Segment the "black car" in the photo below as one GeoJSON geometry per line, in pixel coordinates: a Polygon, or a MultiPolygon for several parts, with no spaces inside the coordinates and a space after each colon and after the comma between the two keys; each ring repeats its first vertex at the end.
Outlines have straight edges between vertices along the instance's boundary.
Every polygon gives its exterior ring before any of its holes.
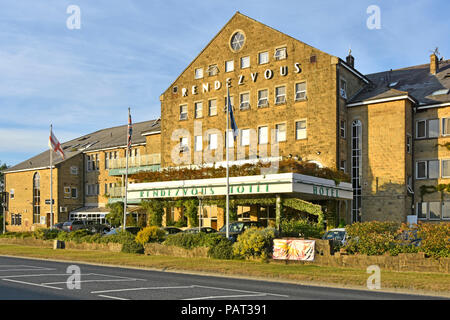
{"type": "MultiPolygon", "coordinates": [[[[134,235],[138,235],[136,234],[142,229],[138,227],[126,227],[125,230],[130,233],[134,235]]],[[[105,234],[105,236],[108,236],[117,234],[122,231],[122,227],[118,227],[120,228],[114,228],[110,230],[110,231],[105,234]]]]}
{"type": "MultiPolygon", "coordinates": [[[[234,243],[237,239],[238,235],[242,234],[245,230],[255,227],[258,228],[263,226],[258,222],[254,221],[237,221],[239,222],[234,222],[229,224],[229,239],[234,243]]],[[[219,230],[218,234],[222,234],[220,235],[226,236],[226,225],[225,225],[219,230]]]]}
{"type": "MultiPolygon", "coordinates": [[[[210,233],[215,233],[218,231],[210,227],[201,227],[200,230],[200,232],[209,234],[210,233]]],[[[193,227],[195,228],[192,228],[184,230],[184,233],[199,233],[199,228],[197,227],[193,227]]]]}
{"type": "Polygon", "coordinates": [[[174,227],[164,227],[163,230],[165,231],[166,235],[174,234],[182,232],[182,230],[178,228],[174,227]]]}

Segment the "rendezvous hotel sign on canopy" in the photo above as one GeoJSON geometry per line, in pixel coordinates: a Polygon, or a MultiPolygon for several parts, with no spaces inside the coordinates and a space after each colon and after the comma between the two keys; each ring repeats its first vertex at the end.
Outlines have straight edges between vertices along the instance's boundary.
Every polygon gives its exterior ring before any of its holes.
{"type": "MultiPolygon", "coordinates": [[[[230,177],[230,187],[229,191],[230,195],[259,195],[289,193],[307,194],[314,197],[320,198],[337,199],[352,199],[352,191],[351,184],[347,183],[341,183],[337,185],[331,180],[292,173],[285,173],[281,174],[277,174],[254,176],[230,177]]],[[[195,197],[202,196],[209,197],[226,195],[226,178],[216,178],[214,179],[207,179],[142,183],[129,185],[127,196],[130,201],[139,202],[144,199],[172,198],[185,197],[195,197]]]]}

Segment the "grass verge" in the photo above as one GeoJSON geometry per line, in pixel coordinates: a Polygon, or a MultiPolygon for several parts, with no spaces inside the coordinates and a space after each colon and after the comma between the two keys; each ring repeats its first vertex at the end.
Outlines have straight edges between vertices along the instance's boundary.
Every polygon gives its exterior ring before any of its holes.
{"type": "MultiPolygon", "coordinates": [[[[364,269],[318,266],[314,265],[288,264],[273,261],[268,263],[257,261],[227,260],[220,260],[204,258],[185,258],[166,256],[149,256],[134,254],[76,250],[56,250],[29,246],[7,245],[0,245],[0,255],[6,255],[68,261],[74,261],[99,264],[155,269],[162,269],[167,271],[190,272],[239,277],[246,277],[278,281],[287,281],[306,284],[331,285],[345,287],[356,287],[365,288],[368,275],[364,269]]],[[[381,270],[381,283],[382,289],[414,293],[432,293],[445,296],[450,296],[450,274],[387,271],[381,270]]]]}

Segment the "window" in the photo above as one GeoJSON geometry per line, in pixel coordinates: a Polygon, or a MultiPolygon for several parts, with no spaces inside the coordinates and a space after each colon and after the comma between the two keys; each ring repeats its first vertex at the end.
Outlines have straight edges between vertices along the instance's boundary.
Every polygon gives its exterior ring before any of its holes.
{"type": "Polygon", "coordinates": [[[300,82],[302,83],[297,83],[295,86],[295,101],[301,101],[306,99],[306,82],[300,82]]]}
{"type": "Polygon", "coordinates": [[[406,151],[407,153],[411,153],[412,141],[412,136],[409,134],[407,134],[406,139],[406,151]]]}
{"type": "Polygon", "coordinates": [[[111,160],[113,160],[117,159],[117,151],[112,151],[114,152],[106,152],[105,155],[105,169],[109,169],[111,165],[111,160]]]}
{"type": "Polygon", "coordinates": [[[210,65],[207,70],[208,74],[208,76],[214,76],[218,74],[219,70],[217,66],[218,65],[210,65]]]}
{"type": "MultiPolygon", "coordinates": [[[[225,97],[224,100],[224,110],[225,114],[227,112],[227,108],[228,104],[227,97],[225,97]]],[[[230,95],[231,106],[233,107],[233,113],[235,109],[234,108],[234,96],[232,96],[230,95]]]]}
{"type": "Polygon", "coordinates": [[[195,118],[202,118],[203,116],[203,103],[201,102],[197,102],[194,104],[195,108],[195,118]]]}
{"type": "Polygon", "coordinates": [[[267,52],[262,52],[258,54],[258,60],[259,64],[265,64],[269,62],[269,53],[267,52]]]}
{"type": "Polygon", "coordinates": [[[217,100],[215,99],[211,100],[208,101],[209,107],[208,105],[209,109],[209,116],[216,116],[217,114],[217,100]]]}
{"type": "Polygon", "coordinates": [[[183,152],[188,151],[188,138],[186,137],[181,137],[180,140],[180,152],[183,152]]]}
{"type": "Polygon", "coordinates": [[[71,174],[74,175],[78,175],[78,167],[74,166],[71,166],[70,169],[71,174]]]}
{"type": "Polygon", "coordinates": [[[188,118],[188,106],[186,105],[181,105],[180,108],[180,120],[187,120],[188,118]]]}
{"type": "Polygon", "coordinates": [[[209,150],[216,150],[218,147],[218,138],[217,134],[209,134],[209,150]]]}
{"type": "Polygon", "coordinates": [[[429,202],[429,219],[432,220],[440,220],[440,211],[441,203],[439,202],[429,202]]]}
{"type": "Polygon", "coordinates": [[[22,223],[22,215],[20,214],[11,214],[11,225],[20,226],[22,223]]]}
{"type": "Polygon", "coordinates": [[[99,194],[99,184],[87,184],[86,187],[86,195],[89,196],[95,196],[99,194]]]}
{"type": "Polygon", "coordinates": [[[241,132],[241,146],[249,146],[250,144],[250,129],[242,129],[241,132]]]}
{"type": "Polygon", "coordinates": [[[443,118],[442,121],[442,135],[446,136],[449,135],[450,135],[450,118],[443,118]]]}
{"type": "Polygon", "coordinates": [[[307,135],[306,120],[296,121],[296,140],[305,139],[306,139],[307,135]]]}
{"type": "Polygon", "coordinates": [[[10,189],[10,199],[14,199],[14,194],[15,190],[14,189],[10,189]]]}
{"type": "Polygon", "coordinates": [[[278,124],[275,126],[276,132],[276,137],[275,137],[277,142],[281,142],[286,141],[286,124],[284,123],[282,124],[278,124]]]}
{"type": "Polygon", "coordinates": [[[417,139],[426,138],[437,138],[439,135],[439,119],[430,119],[428,120],[420,120],[416,121],[416,137],[417,139]]]}
{"type": "Polygon", "coordinates": [[[347,99],[347,84],[345,80],[343,79],[341,79],[340,82],[340,93],[341,97],[344,97],[342,98],[347,99]]]}
{"type": "Polygon", "coordinates": [[[64,198],[69,199],[71,198],[71,188],[69,187],[64,187],[64,198]]]}
{"type": "Polygon", "coordinates": [[[246,110],[250,109],[250,94],[248,93],[241,93],[240,96],[240,110],[246,110]]]}
{"type": "Polygon", "coordinates": [[[250,67],[250,58],[248,55],[247,57],[243,57],[240,59],[241,65],[241,69],[248,68],[250,67]]]}
{"type": "Polygon", "coordinates": [[[287,50],[284,46],[284,48],[277,48],[275,51],[275,55],[274,53],[275,60],[282,60],[287,58],[287,50]]]}
{"type": "Polygon", "coordinates": [[[267,126],[263,126],[258,128],[258,143],[261,144],[267,144],[268,142],[268,128],[267,126]]]}
{"type": "Polygon", "coordinates": [[[38,172],[37,171],[34,175],[33,180],[33,224],[40,223],[40,176],[38,172]]]}
{"type": "Polygon", "coordinates": [[[258,93],[258,107],[267,107],[269,105],[268,102],[268,90],[266,89],[262,90],[259,90],[258,93]]]}
{"type": "Polygon", "coordinates": [[[416,178],[419,179],[438,179],[439,177],[439,160],[425,160],[421,161],[417,161],[416,166],[416,178]]]}
{"type": "Polygon", "coordinates": [[[423,203],[417,203],[417,215],[418,219],[427,219],[427,207],[428,207],[426,202],[421,202],[423,203]]]}
{"type": "Polygon", "coordinates": [[[351,208],[352,216],[352,222],[361,222],[362,219],[361,214],[362,188],[361,186],[362,160],[362,124],[360,120],[354,120],[352,124],[352,136],[351,147],[352,151],[351,158],[352,156],[351,171],[351,177],[353,190],[352,209],[351,208]]]}
{"type": "Polygon", "coordinates": [[[194,141],[194,145],[195,151],[202,151],[203,149],[202,141],[202,137],[201,135],[199,136],[195,136],[194,141]]]}
{"type": "Polygon", "coordinates": [[[450,219],[450,202],[446,201],[442,202],[442,219],[446,219],[444,220],[450,219]]]}
{"type": "Polygon", "coordinates": [[[199,79],[203,78],[203,68],[199,68],[195,69],[195,79],[199,79]]]}
{"type": "Polygon", "coordinates": [[[286,103],[286,88],[285,86],[275,87],[275,104],[282,104],[286,103]]]}
{"type": "Polygon", "coordinates": [[[340,163],[340,170],[344,172],[345,174],[346,170],[346,160],[341,160],[340,163]]]}
{"type": "Polygon", "coordinates": [[[239,32],[235,32],[237,33],[234,33],[231,39],[230,44],[233,51],[238,51],[242,48],[245,41],[245,37],[243,33],[239,32]]]}
{"type": "Polygon", "coordinates": [[[78,196],[77,188],[71,188],[71,197],[75,199],[79,197],[78,196]]]}
{"type": "Polygon", "coordinates": [[[442,160],[442,178],[450,178],[450,160],[446,159],[448,160],[442,160]]]}
{"type": "Polygon", "coordinates": [[[340,137],[344,139],[346,138],[346,122],[345,120],[341,120],[340,123],[340,137]]]}
{"type": "Polygon", "coordinates": [[[225,72],[230,72],[234,71],[234,60],[229,60],[231,61],[226,61],[225,64],[225,72]]]}
{"type": "Polygon", "coordinates": [[[232,130],[228,130],[228,148],[233,148],[234,146],[234,137],[233,132],[232,130]]]}

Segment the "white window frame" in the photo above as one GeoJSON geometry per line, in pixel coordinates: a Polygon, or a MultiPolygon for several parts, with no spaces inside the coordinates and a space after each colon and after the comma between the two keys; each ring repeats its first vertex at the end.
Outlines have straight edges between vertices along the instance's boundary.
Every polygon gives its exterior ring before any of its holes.
{"type": "Polygon", "coordinates": [[[275,48],[274,57],[275,60],[278,61],[287,59],[287,48],[286,46],[282,46],[284,47],[275,48]]]}
{"type": "Polygon", "coordinates": [[[416,205],[416,215],[419,221],[420,220],[428,220],[429,216],[429,203],[427,202],[417,202],[416,205]],[[419,206],[422,206],[422,204],[425,204],[425,217],[419,217],[419,206]]]}
{"type": "Polygon", "coordinates": [[[445,202],[446,204],[446,202],[450,204],[450,201],[442,201],[441,204],[441,219],[445,221],[450,220],[450,216],[447,218],[444,217],[444,212],[443,207],[445,202]]]}
{"type": "Polygon", "coordinates": [[[307,139],[307,120],[305,119],[300,119],[296,121],[295,122],[295,139],[298,140],[302,140],[307,139]],[[304,137],[300,138],[299,137],[297,127],[297,123],[299,123],[300,122],[304,122],[305,124],[305,128],[301,130],[304,131],[304,137]]]}
{"type": "Polygon", "coordinates": [[[70,169],[71,174],[74,175],[78,175],[78,167],[76,166],[71,166],[70,169]]]}
{"type": "Polygon", "coordinates": [[[69,186],[70,187],[66,187],[62,188],[64,189],[64,198],[66,199],[70,199],[71,197],[71,187],[69,186]]]}
{"type": "Polygon", "coordinates": [[[258,108],[268,107],[269,105],[269,90],[267,89],[261,89],[257,91],[258,99],[258,108]],[[264,98],[260,98],[260,92],[262,92],[265,91],[267,92],[267,96],[264,98]]]}
{"type": "Polygon", "coordinates": [[[426,160],[417,160],[416,163],[416,179],[419,180],[432,180],[439,179],[440,175],[440,163],[439,159],[430,159],[426,160]],[[433,162],[431,161],[439,163],[438,164],[437,167],[438,172],[436,177],[430,178],[430,173],[429,166],[430,168],[429,162],[433,162]],[[418,167],[419,163],[425,163],[425,177],[418,177],[418,167]]]}
{"type": "Polygon", "coordinates": [[[346,139],[346,124],[347,126],[346,120],[342,120],[341,118],[340,123],[340,129],[339,133],[340,131],[340,136],[342,139],[346,139]]]}
{"type": "Polygon", "coordinates": [[[218,115],[217,108],[217,99],[209,99],[208,102],[208,115],[211,116],[216,116],[218,115]],[[212,104],[211,104],[214,100],[215,102],[215,107],[216,108],[211,109],[212,104]],[[215,114],[213,114],[212,115],[211,110],[214,110],[215,109],[215,114]]]}
{"type": "Polygon", "coordinates": [[[423,139],[427,138],[427,120],[425,119],[418,119],[420,120],[416,120],[416,135],[416,139],[423,139]],[[418,135],[419,133],[418,127],[420,122],[423,122],[425,127],[424,128],[424,136],[420,136],[418,135]]]}
{"type": "Polygon", "coordinates": [[[194,78],[197,79],[202,79],[204,76],[203,72],[203,68],[196,68],[194,72],[194,78]]]}
{"type": "Polygon", "coordinates": [[[203,118],[203,101],[198,101],[194,102],[194,115],[195,119],[203,118]],[[201,116],[198,116],[198,112],[196,111],[198,111],[197,106],[200,105],[201,107],[201,116]]]}
{"type": "Polygon", "coordinates": [[[250,129],[248,128],[246,129],[241,129],[240,132],[240,145],[243,146],[249,146],[250,144],[250,129]]]}
{"type": "Polygon", "coordinates": [[[179,111],[179,120],[181,121],[188,120],[188,105],[186,104],[184,104],[179,106],[180,110],[179,111]],[[185,107],[185,112],[183,112],[183,107],[185,107]]]}
{"type": "Polygon", "coordinates": [[[73,199],[77,199],[78,197],[78,189],[76,187],[72,187],[71,190],[71,198],[73,199]],[[73,196],[73,192],[75,189],[75,196],[73,196]]]}
{"type": "Polygon", "coordinates": [[[213,64],[208,66],[207,71],[209,77],[214,76],[215,76],[219,73],[219,69],[217,65],[218,64],[213,64]]]}
{"type": "Polygon", "coordinates": [[[218,148],[218,134],[216,133],[212,133],[208,135],[208,149],[211,150],[217,150],[218,148]]]}
{"type": "Polygon", "coordinates": [[[345,99],[347,99],[347,82],[344,78],[340,78],[339,89],[340,87],[339,93],[340,91],[340,96],[345,99]]]}
{"type": "Polygon", "coordinates": [[[239,94],[239,109],[242,110],[249,110],[250,108],[250,92],[243,92],[239,94]],[[245,95],[249,96],[248,97],[248,100],[245,100],[245,101],[241,98],[245,95]]]}
{"type": "MultiPolygon", "coordinates": [[[[444,162],[446,161],[450,162],[450,160],[450,159],[442,159],[441,162],[441,177],[444,178],[450,178],[450,175],[446,176],[444,176],[444,162]]],[[[449,172],[450,170],[450,163],[449,164],[449,172]]]]}
{"type": "Polygon", "coordinates": [[[225,72],[230,72],[234,71],[234,60],[227,60],[229,61],[225,61],[225,72]]]}
{"type": "Polygon", "coordinates": [[[251,64],[251,61],[250,56],[245,56],[240,58],[240,68],[243,69],[250,68],[251,64]],[[248,61],[248,65],[244,65],[244,61],[245,62],[248,61]]]}
{"type": "Polygon", "coordinates": [[[428,210],[427,215],[429,220],[432,221],[437,221],[441,220],[442,216],[442,211],[441,213],[442,207],[442,202],[440,201],[429,201],[428,204],[428,210]],[[432,218],[431,216],[430,209],[431,203],[439,203],[438,210],[439,210],[438,214],[438,218],[432,218]]]}
{"type": "Polygon", "coordinates": [[[427,138],[438,138],[440,134],[440,122],[438,118],[434,118],[432,119],[427,119],[427,138]],[[436,135],[432,136],[430,134],[430,122],[433,121],[436,123],[437,123],[437,131],[436,135]]]}
{"type": "Polygon", "coordinates": [[[275,105],[285,104],[286,102],[286,96],[287,90],[286,85],[275,86],[275,105]],[[284,88],[284,94],[279,95],[277,91],[277,90],[281,88],[284,88]],[[283,98],[280,100],[279,102],[279,98],[283,98]]]}
{"type": "Polygon", "coordinates": [[[258,126],[258,144],[263,145],[265,145],[269,143],[269,127],[266,125],[262,125],[264,126],[258,126]],[[261,129],[264,128],[265,128],[266,132],[265,136],[265,140],[261,141],[261,129]]]}
{"type": "Polygon", "coordinates": [[[15,195],[15,189],[10,189],[10,199],[14,199],[15,195]]]}
{"type": "Polygon", "coordinates": [[[340,170],[344,172],[345,174],[347,170],[346,171],[347,164],[347,160],[343,159],[345,160],[340,160],[340,170]]]}
{"type": "Polygon", "coordinates": [[[194,151],[199,152],[203,151],[203,136],[201,135],[194,137],[194,151]]]}
{"type": "Polygon", "coordinates": [[[234,148],[234,139],[233,130],[229,129],[226,133],[225,131],[225,137],[228,136],[228,143],[227,147],[230,148],[234,148]]]}
{"type": "Polygon", "coordinates": [[[307,99],[307,83],[306,81],[302,81],[294,84],[295,100],[296,101],[303,101],[307,99]],[[305,85],[305,89],[303,90],[298,90],[297,86],[304,83],[305,85]],[[303,97],[299,97],[299,94],[302,94],[303,92],[303,97]]]}
{"type": "Polygon", "coordinates": [[[442,124],[441,135],[444,136],[450,136],[450,132],[446,133],[444,132],[445,130],[446,125],[444,124],[448,121],[450,121],[450,117],[445,117],[443,118],[442,119],[442,124]]]}
{"type": "Polygon", "coordinates": [[[276,142],[283,142],[287,141],[287,126],[286,122],[281,122],[283,123],[279,123],[275,124],[275,136],[276,142]],[[283,131],[284,133],[284,139],[282,140],[280,140],[280,137],[279,132],[283,132],[278,130],[280,129],[278,129],[280,125],[284,125],[285,130],[283,131]]]}
{"type": "Polygon", "coordinates": [[[263,64],[268,64],[270,62],[269,57],[269,52],[267,51],[263,51],[258,53],[258,64],[262,65],[263,64]],[[262,61],[261,57],[262,57],[263,54],[266,58],[266,61],[262,61]]]}

